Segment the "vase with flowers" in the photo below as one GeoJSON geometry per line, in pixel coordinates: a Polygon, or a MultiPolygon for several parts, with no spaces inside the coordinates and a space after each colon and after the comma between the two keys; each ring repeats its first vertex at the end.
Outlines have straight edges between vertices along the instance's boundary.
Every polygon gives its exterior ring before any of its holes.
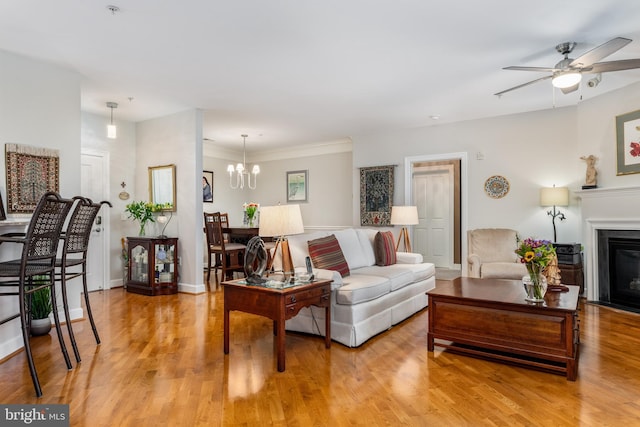
{"type": "Polygon", "coordinates": [[[129,217],[139,222],[139,236],[145,236],[146,232],[145,229],[147,222],[155,222],[154,215],[153,217],[154,212],[158,212],[171,207],[170,204],[154,204],[149,202],[139,201],[126,204],[125,211],[129,217]]]}
{"type": "Polygon", "coordinates": [[[525,264],[527,269],[528,275],[523,277],[523,284],[527,295],[525,298],[527,301],[538,302],[544,301],[544,296],[547,289],[547,281],[543,271],[556,255],[555,249],[550,241],[546,240],[537,240],[532,238],[528,238],[521,241],[515,253],[520,257],[521,262],[525,264]]]}
{"type": "Polygon", "coordinates": [[[247,221],[247,225],[250,227],[255,227],[255,221],[256,221],[259,208],[259,204],[251,202],[252,203],[247,203],[243,204],[245,215],[247,221]]]}

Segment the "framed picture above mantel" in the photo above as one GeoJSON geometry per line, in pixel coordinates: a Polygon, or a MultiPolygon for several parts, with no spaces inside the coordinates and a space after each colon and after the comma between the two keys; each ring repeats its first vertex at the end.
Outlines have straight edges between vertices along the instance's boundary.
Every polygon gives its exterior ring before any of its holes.
{"type": "Polygon", "coordinates": [[[617,141],[616,145],[617,153],[617,175],[622,175],[640,173],[640,110],[628,113],[616,117],[616,133],[617,141]]]}

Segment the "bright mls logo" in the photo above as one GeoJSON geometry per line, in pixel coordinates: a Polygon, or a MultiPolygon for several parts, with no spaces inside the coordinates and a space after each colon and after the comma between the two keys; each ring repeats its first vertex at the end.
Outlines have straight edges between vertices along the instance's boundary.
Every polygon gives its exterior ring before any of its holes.
{"type": "Polygon", "coordinates": [[[70,425],[69,420],[69,405],[59,404],[54,404],[48,405],[44,404],[38,405],[27,405],[14,404],[10,405],[0,405],[0,425],[5,426],[22,426],[26,425],[35,426],[58,427],[67,427],[70,425]]]}

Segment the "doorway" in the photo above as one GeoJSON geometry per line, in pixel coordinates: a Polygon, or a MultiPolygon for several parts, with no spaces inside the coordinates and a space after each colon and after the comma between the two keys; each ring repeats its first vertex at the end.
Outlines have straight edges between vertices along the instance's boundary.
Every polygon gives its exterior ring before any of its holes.
{"type": "MultiPolygon", "coordinates": [[[[87,256],[87,287],[89,292],[110,288],[108,277],[110,268],[108,244],[110,211],[108,206],[103,206],[96,219],[91,234],[87,256]]],[[[97,202],[108,200],[108,176],[109,154],[105,152],[83,150],[81,154],[81,194],[97,202]]]]}
{"type": "Polygon", "coordinates": [[[452,153],[439,155],[428,155],[405,158],[405,203],[417,206],[420,224],[414,227],[412,239],[416,252],[420,252],[426,261],[434,263],[436,267],[462,269],[467,265],[462,262],[462,254],[466,254],[467,246],[463,231],[467,226],[467,153],[452,153]]]}

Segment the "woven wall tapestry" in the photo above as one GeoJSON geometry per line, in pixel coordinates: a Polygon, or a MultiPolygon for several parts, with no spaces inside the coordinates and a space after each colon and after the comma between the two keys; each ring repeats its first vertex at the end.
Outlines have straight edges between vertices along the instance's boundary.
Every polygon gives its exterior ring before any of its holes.
{"type": "Polygon", "coordinates": [[[362,226],[385,226],[390,225],[391,205],[392,207],[394,184],[394,165],[390,166],[384,166],[360,168],[360,222],[362,226]]]}
{"type": "Polygon", "coordinates": [[[15,144],[5,144],[7,191],[7,213],[32,213],[43,194],[48,191],[59,192],[59,157],[58,150],[15,144]]]}

